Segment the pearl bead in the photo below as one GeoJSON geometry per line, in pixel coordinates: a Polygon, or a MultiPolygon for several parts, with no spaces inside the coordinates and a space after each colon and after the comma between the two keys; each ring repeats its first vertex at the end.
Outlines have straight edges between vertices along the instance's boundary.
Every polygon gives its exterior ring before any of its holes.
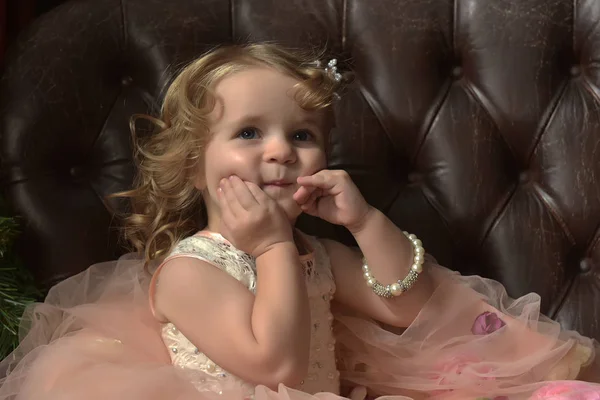
{"type": "Polygon", "coordinates": [[[215,364],[209,361],[206,365],[206,368],[207,372],[211,373],[215,371],[216,367],[215,364]]]}
{"type": "Polygon", "coordinates": [[[393,283],[395,284],[390,285],[390,290],[393,296],[399,296],[402,292],[400,285],[397,283],[393,283]]]}
{"type": "Polygon", "coordinates": [[[364,257],[362,268],[364,278],[368,287],[372,288],[373,292],[382,297],[389,298],[399,296],[407,289],[413,286],[417,279],[418,274],[422,272],[425,259],[425,250],[422,246],[422,242],[418,239],[416,235],[403,231],[403,233],[411,243],[413,248],[413,262],[411,266],[411,272],[403,279],[389,285],[385,286],[378,282],[371,272],[364,257]]]}
{"type": "Polygon", "coordinates": [[[172,347],[174,348],[171,348],[172,352],[176,354],[178,353],[178,349],[176,347],[172,347]]]}

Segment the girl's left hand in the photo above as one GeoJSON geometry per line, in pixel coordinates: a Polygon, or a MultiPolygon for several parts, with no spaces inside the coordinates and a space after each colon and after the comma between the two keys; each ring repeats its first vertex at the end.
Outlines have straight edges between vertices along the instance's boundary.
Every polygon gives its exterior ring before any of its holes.
{"type": "Polygon", "coordinates": [[[372,208],[366,201],[346,171],[340,170],[322,170],[311,176],[298,177],[297,181],[300,187],[293,196],[294,200],[298,203],[302,211],[310,215],[318,217],[331,223],[344,226],[352,232],[360,229],[372,208]]]}

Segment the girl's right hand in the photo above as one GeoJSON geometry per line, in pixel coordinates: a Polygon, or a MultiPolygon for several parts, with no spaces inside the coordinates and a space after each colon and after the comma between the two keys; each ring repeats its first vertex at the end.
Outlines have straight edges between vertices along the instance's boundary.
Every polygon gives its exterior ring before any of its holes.
{"type": "Polygon", "coordinates": [[[227,179],[222,179],[218,190],[219,202],[221,210],[221,234],[237,248],[257,258],[279,244],[293,244],[293,238],[292,227],[283,209],[254,183],[242,181],[238,176],[232,176],[227,179]]]}

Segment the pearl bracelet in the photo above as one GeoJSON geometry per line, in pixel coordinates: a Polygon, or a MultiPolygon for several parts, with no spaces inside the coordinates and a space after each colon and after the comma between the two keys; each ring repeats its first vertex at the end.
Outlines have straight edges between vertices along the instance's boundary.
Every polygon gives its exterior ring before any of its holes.
{"type": "Polygon", "coordinates": [[[405,278],[390,285],[385,286],[378,282],[372,274],[365,258],[363,258],[363,266],[362,264],[363,276],[367,285],[372,288],[373,292],[379,296],[389,299],[390,298],[399,296],[413,286],[422,270],[422,266],[424,262],[424,254],[425,252],[421,241],[414,235],[404,231],[404,235],[410,240],[414,250],[413,263],[409,272],[405,278]]]}

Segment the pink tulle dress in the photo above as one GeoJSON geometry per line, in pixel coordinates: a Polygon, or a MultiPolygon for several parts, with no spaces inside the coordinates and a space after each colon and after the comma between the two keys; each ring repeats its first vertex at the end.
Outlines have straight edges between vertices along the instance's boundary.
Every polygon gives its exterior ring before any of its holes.
{"type": "MultiPolygon", "coordinates": [[[[209,359],[171,323],[163,323],[154,318],[152,306],[154,289],[160,284],[160,271],[164,262],[156,268],[153,277],[144,271],[141,260],[130,254],[116,261],[98,264],[52,288],[44,302],[30,307],[23,317],[20,347],[0,364],[0,370],[8,369],[8,376],[0,380],[0,400],[42,399],[46,400],[105,399],[147,400],[214,399],[298,400],[379,397],[383,400],[418,399],[468,399],[472,400],[563,399],[600,400],[600,364],[596,357],[598,343],[573,331],[563,331],[558,324],[540,314],[540,297],[534,294],[511,300],[499,283],[476,276],[464,277],[428,260],[426,266],[431,272],[436,285],[434,293],[412,324],[403,330],[389,328],[335,305],[335,284],[326,252],[318,239],[300,234],[311,252],[301,257],[308,290],[311,313],[311,341],[309,371],[298,387],[279,386],[276,391],[240,379],[209,359]]],[[[178,257],[190,257],[203,260],[226,272],[254,293],[256,288],[256,271],[253,258],[235,248],[220,235],[204,231],[180,241],[165,261],[178,257]]]]}

